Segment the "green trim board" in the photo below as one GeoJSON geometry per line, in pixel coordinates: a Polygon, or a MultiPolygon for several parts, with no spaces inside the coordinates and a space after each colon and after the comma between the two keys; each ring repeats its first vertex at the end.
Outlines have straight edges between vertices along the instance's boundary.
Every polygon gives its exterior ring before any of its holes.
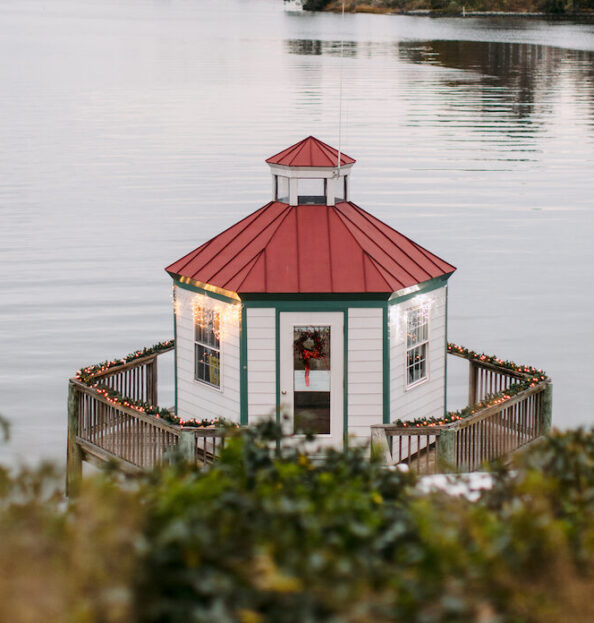
{"type": "Polygon", "coordinates": [[[302,294],[298,293],[244,294],[239,298],[233,298],[174,278],[174,284],[179,287],[188,290],[222,301],[234,304],[243,303],[251,306],[272,307],[286,303],[290,306],[314,303],[343,304],[347,303],[352,307],[381,306],[387,301],[391,305],[403,302],[420,293],[426,293],[446,285],[449,278],[453,273],[440,276],[402,290],[396,293],[318,293],[302,294]]]}
{"type": "Polygon", "coordinates": [[[446,283],[445,292],[445,333],[444,356],[444,415],[448,414],[447,399],[448,371],[448,303],[448,287],[446,283]]]}
{"type": "Polygon", "coordinates": [[[382,330],[383,363],[382,367],[383,371],[382,377],[383,389],[383,423],[386,424],[390,423],[390,345],[389,326],[388,305],[384,305],[382,312],[383,323],[382,330]]]}
{"type": "Polygon", "coordinates": [[[247,386],[248,382],[247,355],[248,351],[247,346],[247,316],[246,309],[244,306],[241,311],[240,344],[240,424],[245,427],[248,423],[248,393],[247,386]]]}
{"type": "Polygon", "coordinates": [[[390,416],[390,364],[388,316],[388,305],[386,300],[337,300],[316,301],[299,299],[290,301],[249,300],[243,301],[240,358],[241,371],[240,381],[241,422],[248,424],[247,408],[248,402],[247,331],[247,310],[251,308],[267,308],[275,310],[275,383],[276,419],[280,423],[280,313],[285,312],[343,312],[344,342],[344,390],[343,399],[345,448],[348,440],[349,418],[348,368],[349,356],[349,322],[348,311],[352,308],[382,308],[382,338],[383,350],[382,354],[383,422],[389,422],[390,416]]]}
{"type": "Polygon", "coordinates": [[[349,325],[348,308],[343,313],[343,385],[343,447],[348,449],[348,423],[349,419],[348,398],[348,382],[349,360],[348,340],[349,330],[349,325]]]}
{"type": "Polygon", "coordinates": [[[178,350],[177,321],[176,298],[175,292],[175,288],[171,288],[173,289],[173,298],[174,302],[173,309],[173,320],[174,342],[174,396],[175,412],[178,416],[178,356],[177,358],[178,350]]]}
{"type": "Polygon", "coordinates": [[[386,301],[376,299],[367,301],[355,300],[345,300],[339,301],[325,300],[312,300],[299,297],[299,301],[256,300],[258,301],[244,300],[243,303],[244,307],[253,308],[264,308],[277,309],[284,312],[319,311],[342,311],[348,308],[380,308],[386,306],[386,301]]]}
{"type": "Polygon", "coordinates": [[[446,287],[446,341],[447,339],[447,281],[450,275],[446,275],[426,282],[417,290],[389,299],[360,297],[356,296],[338,299],[333,295],[323,296],[311,296],[291,295],[291,299],[280,300],[279,295],[245,299],[242,302],[242,323],[240,357],[241,372],[240,376],[241,422],[248,424],[248,412],[247,325],[247,308],[266,308],[275,310],[275,370],[276,418],[280,423],[280,312],[344,312],[344,436],[348,439],[348,341],[349,333],[348,310],[352,308],[382,308],[382,385],[383,423],[391,422],[390,397],[390,335],[389,310],[391,306],[404,302],[415,296],[446,287]]]}
{"type": "Polygon", "coordinates": [[[374,301],[387,301],[392,293],[268,293],[264,294],[258,293],[252,294],[242,294],[240,299],[244,302],[266,302],[268,305],[283,302],[289,302],[294,303],[300,301],[325,301],[343,303],[347,301],[363,301],[367,302],[374,301]]]}
{"type": "MultiPolygon", "coordinates": [[[[336,309],[331,310],[325,309],[323,311],[342,311],[343,315],[343,415],[343,441],[345,449],[348,445],[348,308],[338,310],[336,309]]],[[[275,366],[276,418],[277,424],[280,424],[280,351],[280,314],[286,312],[320,311],[311,308],[309,305],[306,309],[280,309],[276,306],[275,313],[275,350],[276,368],[275,366]]],[[[246,385],[246,400],[247,398],[247,383],[246,385]]],[[[270,305],[271,308],[275,306],[270,305]]]]}
{"type": "Polygon", "coordinates": [[[275,382],[276,386],[275,390],[276,394],[276,403],[275,407],[276,421],[280,426],[281,420],[280,391],[280,310],[276,307],[275,314],[275,382]]]}

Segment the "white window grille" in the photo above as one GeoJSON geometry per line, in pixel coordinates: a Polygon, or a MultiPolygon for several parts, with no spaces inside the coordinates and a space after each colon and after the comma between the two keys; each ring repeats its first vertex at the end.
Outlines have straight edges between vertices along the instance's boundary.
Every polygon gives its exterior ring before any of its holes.
{"type": "Polygon", "coordinates": [[[429,308],[425,306],[410,309],[407,313],[407,339],[406,370],[407,386],[409,387],[422,381],[427,378],[427,370],[429,331],[429,308]]]}
{"type": "Polygon", "coordinates": [[[221,352],[220,347],[220,315],[219,311],[200,306],[194,306],[195,369],[195,379],[220,389],[221,352]]]}

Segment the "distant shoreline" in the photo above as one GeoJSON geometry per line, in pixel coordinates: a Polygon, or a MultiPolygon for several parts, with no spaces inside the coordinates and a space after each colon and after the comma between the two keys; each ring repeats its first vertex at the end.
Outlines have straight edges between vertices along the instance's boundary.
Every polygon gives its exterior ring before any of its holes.
{"type": "Polygon", "coordinates": [[[442,11],[420,10],[413,10],[411,11],[391,12],[396,15],[423,16],[436,18],[441,17],[508,17],[532,19],[543,19],[559,21],[575,21],[594,22],[594,13],[574,14],[565,14],[534,12],[510,12],[488,11],[456,11],[452,12],[442,11]]]}
{"type": "MultiPolygon", "coordinates": [[[[349,13],[359,13],[391,15],[418,16],[437,18],[442,17],[485,17],[489,18],[506,17],[533,19],[544,19],[558,21],[575,21],[594,22],[594,11],[587,11],[567,13],[559,13],[528,11],[487,11],[467,10],[463,8],[459,10],[450,10],[442,9],[438,10],[424,9],[405,10],[388,7],[376,6],[363,2],[356,4],[350,2],[345,11],[349,13]]],[[[341,13],[341,2],[330,2],[326,7],[317,9],[319,11],[341,13]]]]}

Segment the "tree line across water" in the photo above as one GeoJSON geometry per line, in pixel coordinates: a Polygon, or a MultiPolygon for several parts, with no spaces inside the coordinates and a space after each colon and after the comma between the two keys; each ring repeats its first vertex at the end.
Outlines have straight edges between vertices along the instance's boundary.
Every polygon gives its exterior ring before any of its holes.
{"type": "MultiPolygon", "coordinates": [[[[437,14],[443,13],[452,14],[475,11],[480,12],[542,13],[560,15],[568,15],[594,12],[594,0],[345,0],[345,10],[351,12],[374,12],[379,13],[394,12],[427,11],[437,14]]],[[[342,7],[342,0],[304,0],[303,9],[311,11],[340,11],[342,7]]]]}
{"type": "Polygon", "coordinates": [[[441,492],[423,493],[414,474],[382,467],[361,450],[331,451],[315,463],[297,448],[280,450],[278,428],[271,423],[233,435],[218,463],[207,472],[182,462],[122,483],[111,473],[85,479],[76,500],[64,502],[60,471],[50,465],[14,473],[0,467],[0,619],[14,623],[236,623],[369,623],[408,622],[551,623],[594,620],[594,430],[554,433],[516,459],[512,467],[499,466],[492,471],[493,486],[473,500],[441,492]]]}

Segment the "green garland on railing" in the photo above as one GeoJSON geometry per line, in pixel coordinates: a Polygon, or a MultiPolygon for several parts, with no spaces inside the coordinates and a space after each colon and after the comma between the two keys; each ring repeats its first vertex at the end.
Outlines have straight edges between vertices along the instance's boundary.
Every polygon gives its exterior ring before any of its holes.
{"type": "Polygon", "coordinates": [[[537,369],[531,366],[518,364],[512,361],[500,359],[493,355],[487,355],[483,353],[478,353],[465,347],[460,346],[452,343],[448,343],[447,349],[449,353],[457,353],[462,355],[466,358],[470,360],[474,359],[482,363],[490,363],[506,369],[512,372],[535,377],[542,377],[542,379],[535,379],[536,381],[543,380],[547,377],[542,369],[537,369]]]}
{"type": "Polygon", "coordinates": [[[237,425],[223,418],[209,419],[204,418],[200,420],[194,418],[182,419],[170,410],[152,405],[144,401],[129,399],[118,391],[95,382],[97,375],[151,355],[156,355],[173,347],[175,343],[174,338],[166,341],[136,351],[121,359],[116,359],[89,366],[77,371],[75,379],[94,389],[109,402],[117,406],[123,406],[179,426],[204,428],[209,427],[237,427],[237,425]]]}
{"type": "Polygon", "coordinates": [[[173,338],[156,344],[150,347],[146,347],[129,354],[121,359],[115,359],[110,361],[106,361],[86,367],[77,371],[74,378],[86,384],[93,380],[96,375],[148,356],[155,355],[172,348],[176,342],[173,338]]]}
{"type": "Polygon", "coordinates": [[[489,363],[521,375],[525,378],[513,384],[506,389],[488,396],[479,402],[459,410],[447,413],[444,417],[418,418],[406,421],[398,419],[393,422],[394,426],[415,428],[446,425],[470,417],[480,410],[491,406],[505,402],[521,392],[547,380],[547,376],[542,369],[537,369],[531,366],[517,364],[511,361],[500,359],[493,355],[485,355],[449,342],[447,349],[449,353],[458,353],[470,360],[475,360],[481,363],[489,363]]]}

